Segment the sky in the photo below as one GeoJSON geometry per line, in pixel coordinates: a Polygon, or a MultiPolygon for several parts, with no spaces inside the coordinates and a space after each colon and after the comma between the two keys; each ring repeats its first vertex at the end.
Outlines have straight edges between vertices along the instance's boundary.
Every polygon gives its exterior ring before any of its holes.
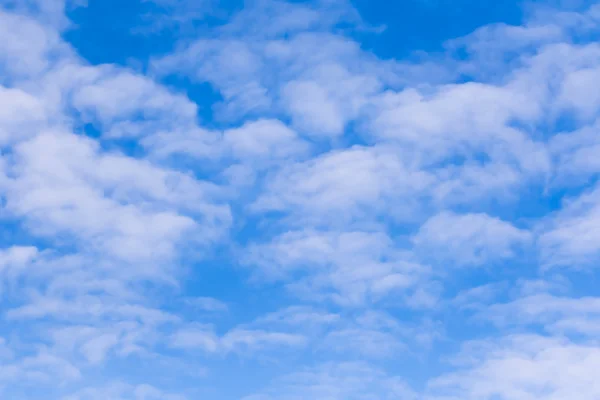
{"type": "Polygon", "coordinates": [[[0,0],[0,398],[20,400],[568,400],[599,400],[600,341],[600,3],[584,0],[509,1],[503,0],[0,0]]]}

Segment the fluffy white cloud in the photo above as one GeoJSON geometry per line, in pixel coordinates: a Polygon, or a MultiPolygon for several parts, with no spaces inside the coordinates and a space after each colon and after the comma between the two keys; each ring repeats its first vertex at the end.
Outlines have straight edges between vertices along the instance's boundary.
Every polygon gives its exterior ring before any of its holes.
{"type": "Polygon", "coordinates": [[[85,68],[80,71],[73,71],[74,67],[61,71],[57,71],[57,76],[72,79],[74,72],[80,76],[80,80],[74,88],[70,100],[73,107],[81,114],[81,118],[86,122],[97,122],[102,128],[106,136],[111,137],[135,136],[146,135],[162,131],[181,129],[183,124],[187,125],[186,129],[193,129],[197,112],[197,105],[183,95],[171,93],[167,88],[143,76],[109,66],[85,68]]]}
{"type": "Polygon", "coordinates": [[[406,166],[395,152],[391,149],[373,147],[356,147],[348,149],[330,152],[304,162],[287,165],[270,180],[264,192],[253,205],[255,211],[282,211],[291,214],[303,224],[306,220],[324,225],[331,221],[332,224],[345,223],[373,218],[385,213],[391,212],[391,217],[409,218],[422,207],[419,196],[424,194],[434,179],[425,171],[413,170],[406,166]],[[390,208],[391,203],[398,205],[390,208]]]}
{"type": "Polygon", "coordinates": [[[562,133],[553,137],[549,144],[549,146],[556,161],[556,165],[557,173],[554,182],[555,186],[560,187],[568,187],[577,186],[597,176],[600,171],[600,165],[595,155],[600,145],[597,133],[600,128],[597,122],[574,132],[562,133]]]}
{"type": "Polygon", "coordinates": [[[496,343],[474,343],[475,353],[469,351],[464,356],[472,359],[473,367],[464,371],[448,374],[431,383],[433,390],[442,392],[439,397],[435,395],[427,398],[436,399],[501,399],[529,400],[537,399],[557,400],[570,399],[574,392],[582,399],[594,399],[600,394],[599,389],[595,382],[593,371],[598,367],[600,353],[597,346],[571,343],[563,339],[532,335],[517,335],[502,340],[496,343]]]}
{"type": "Polygon", "coordinates": [[[449,267],[455,266],[479,266],[514,257],[516,249],[531,242],[532,236],[528,231],[519,229],[509,223],[485,214],[469,214],[461,215],[445,212],[436,215],[427,220],[412,239],[419,253],[426,259],[433,260],[449,267]]]}
{"type": "Polygon", "coordinates": [[[137,261],[171,257],[178,239],[184,234],[198,229],[198,240],[207,240],[219,235],[219,228],[226,228],[230,218],[227,206],[214,204],[206,198],[218,190],[211,185],[196,181],[191,177],[181,173],[158,168],[146,162],[137,160],[115,153],[102,153],[96,142],[67,132],[49,131],[15,147],[16,163],[11,167],[12,179],[7,183],[6,209],[18,216],[27,219],[33,232],[43,235],[72,234],[80,241],[83,248],[106,253],[127,261],[137,261]],[[188,215],[178,213],[174,207],[179,207],[203,219],[201,226],[188,215]]]}
{"type": "Polygon", "coordinates": [[[573,297],[552,295],[545,287],[538,285],[538,290],[525,290],[509,303],[498,303],[478,308],[478,319],[491,321],[502,327],[510,327],[521,333],[465,343],[461,352],[454,361],[455,370],[431,381],[426,399],[537,399],[560,400],[570,398],[575,391],[583,399],[594,399],[600,394],[591,372],[598,367],[600,352],[595,339],[600,326],[600,303],[597,297],[573,297]],[[526,333],[530,329],[535,329],[530,333],[526,333]]]}
{"type": "Polygon", "coordinates": [[[403,293],[408,299],[412,296],[424,277],[430,273],[428,268],[411,260],[410,255],[396,249],[392,240],[382,232],[341,232],[297,231],[284,234],[276,238],[270,243],[253,245],[249,249],[244,263],[259,268],[258,274],[269,279],[289,281],[288,287],[303,296],[318,299],[322,297],[330,298],[337,303],[357,305],[378,300],[389,293],[403,293]]]}
{"type": "Polygon", "coordinates": [[[199,39],[168,56],[155,60],[153,69],[161,74],[186,74],[199,81],[212,83],[222,94],[224,101],[219,110],[224,116],[231,117],[260,114],[283,114],[291,117],[295,126],[307,134],[317,136],[338,136],[342,134],[346,124],[356,118],[367,105],[371,96],[381,89],[380,80],[385,79],[386,68],[376,62],[355,43],[340,36],[333,35],[327,30],[342,21],[360,25],[361,21],[353,7],[346,0],[315,1],[310,4],[296,4],[280,1],[253,1],[226,25],[216,30],[215,37],[199,39]]]}
{"type": "Polygon", "coordinates": [[[598,223],[600,216],[600,189],[596,188],[591,191],[583,194],[579,197],[567,203],[551,220],[539,239],[543,259],[546,267],[557,266],[564,266],[578,269],[596,266],[600,249],[598,242],[600,231],[598,223]]]}
{"type": "Polygon", "coordinates": [[[62,41],[58,32],[49,27],[23,15],[7,12],[2,8],[0,12],[0,32],[5,39],[0,46],[0,70],[3,74],[2,82],[23,79],[33,76],[37,76],[54,63],[57,55],[69,54],[69,48],[62,41]]]}
{"type": "Polygon", "coordinates": [[[307,153],[309,148],[308,144],[300,139],[296,133],[281,122],[277,120],[260,120],[248,123],[238,128],[231,129],[224,132],[223,139],[226,145],[231,151],[234,157],[241,160],[261,160],[270,159],[279,160],[288,158],[307,153]]]}

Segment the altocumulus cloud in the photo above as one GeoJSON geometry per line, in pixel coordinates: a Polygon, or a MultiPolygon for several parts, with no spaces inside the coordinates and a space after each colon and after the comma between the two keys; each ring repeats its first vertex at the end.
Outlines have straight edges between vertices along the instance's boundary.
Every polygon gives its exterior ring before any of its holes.
{"type": "MultiPolygon", "coordinates": [[[[600,398],[595,372],[600,368],[600,300],[596,287],[600,257],[600,4],[591,1],[521,4],[519,20],[500,13],[492,19],[459,13],[473,31],[451,32],[426,49],[407,37],[401,46],[391,35],[404,21],[389,14],[371,21],[379,6],[343,0],[139,1],[0,0],[0,315],[0,397],[21,400],[117,400],[274,399],[359,400],[594,400],[600,398]]],[[[403,4],[404,13],[456,13],[446,1],[403,4]]]]}

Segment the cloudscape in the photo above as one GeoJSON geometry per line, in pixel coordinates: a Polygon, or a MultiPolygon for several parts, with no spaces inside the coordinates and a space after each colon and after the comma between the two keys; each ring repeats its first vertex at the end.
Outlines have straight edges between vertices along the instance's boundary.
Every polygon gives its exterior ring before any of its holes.
{"type": "Polygon", "coordinates": [[[600,2],[579,0],[31,0],[0,0],[0,399],[17,400],[600,400],[600,274],[600,2]]]}

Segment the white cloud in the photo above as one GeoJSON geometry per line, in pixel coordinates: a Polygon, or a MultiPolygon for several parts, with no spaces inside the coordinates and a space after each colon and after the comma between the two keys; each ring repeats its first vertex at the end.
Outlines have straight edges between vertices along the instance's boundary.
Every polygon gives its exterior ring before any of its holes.
{"type": "Polygon", "coordinates": [[[281,122],[277,120],[257,120],[259,121],[250,122],[238,128],[231,129],[224,132],[224,141],[226,145],[231,151],[234,157],[241,160],[255,160],[262,161],[266,159],[280,160],[308,153],[309,145],[300,139],[296,133],[281,122]]]}
{"type": "Polygon", "coordinates": [[[418,398],[406,385],[401,379],[387,375],[382,371],[363,363],[330,363],[280,378],[273,386],[267,389],[262,393],[246,397],[242,400],[270,400],[274,399],[297,400],[310,398],[315,399],[348,400],[363,400],[375,398],[380,399],[398,399],[409,400],[418,398]]]}
{"type": "Polygon", "coordinates": [[[17,267],[17,268],[25,266],[31,261],[35,258],[38,253],[38,249],[34,247],[30,246],[22,247],[24,246],[14,246],[7,249],[0,250],[0,270],[4,270],[8,269],[12,267],[17,267]]]}
{"type": "Polygon", "coordinates": [[[600,210],[600,189],[596,188],[589,192],[585,193],[569,202],[551,219],[539,238],[539,245],[545,267],[560,266],[569,267],[579,269],[596,265],[599,249],[600,230],[599,226],[600,210]]]}
{"type": "Polygon", "coordinates": [[[391,334],[374,329],[373,330],[363,329],[344,329],[329,333],[324,340],[324,345],[330,350],[346,355],[351,352],[359,354],[366,358],[386,358],[395,356],[404,349],[404,344],[391,334]]]}
{"type": "Polygon", "coordinates": [[[13,178],[8,186],[7,209],[16,215],[27,219],[33,232],[43,235],[72,234],[79,240],[85,240],[81,244],[84,249],[106,252],[126,261],[146,260],[173,256],[176,243],[183,234],[200,228],[191,216],[178,214],[172,207],[187,208],[192,215],[202,219],[204,232],[199,230],[198,240],[211,239],[219,235],[219,228],[226,228],[230,217],[227,207],[204,200],[214,188],[175,171],[162,170],[148,163],[117,154],[102,154],[94,141],[64,132],[48,132],[20,145],[16,148],[17,162],[12,168],[13,178]],[[142,206],[144,201],[156,202],[154,206],[142,206]]]}
{"type": "Polygon", "coordinates": [[[550,294],[548,283],[536,281],[523,285],[517,297],[509,302],[478,306],[478,319],[490,321],[502,328],[500,332],[509,327],[518,333],[463,343],[462,351],[453,360],[452,371],[430,381],[427,399],[510,399],[527,400],[531,399],[556,400],[569,399],[575,391],[581,399],[594,399],[600,394],[598,386],[593,383],[593,370],[598,366],[600,352],[595,339],[600,329],[600,303],[597,297],[570,297],[550,294]],[[531,291],[531,284],[536,284],[537,289],[531,291]]]}
{"type": "MultiPolygon", "coordinates": [[[[4,39],[0,45],[0,71],[2,75],[2,82],[18,79],[25,79],[43,73],[55,60],[56,56],[70,54],[69,47],[63,43],[58,33],[53,29],[25,16],[14,13],[7,12],[0,8],[0,34],[4,39]]],[[[46,2],[38,2],[42,4],[46,2]]]]}
{"type": "Polygon", "coordinates": [[[498,294],[506,285],[501,283],[492,283],[463,290],[456,295],[452,300],[451,305],[459,307],[464,310],[476,310],[485,309],[485,307],[493,301],[498,294]]]}
{"type": "Polygon", "coordinates": [[[293,80],[285,84],[282,89],[282,99],[284,107],[291,116],[295,126],[309,135],[314,136],[324,135],[339,136],[344,134],[347,123],[357,118],[362,110],[372,101],[372,97],[381,90],[379,80],[374,76],[356,74],[337,64],[329,64],[324,61],[323,65],[319,65],[310,73],[303,74],[303,79],[293,80]]]}
{"type": "Polygon", "coordinates": [[[176,332],[171,339],[171,345],[175,348],[179,348],[186,349],[195,348],[210,352],[216,352],[219,348],[219,338],[211,331],[209,327],[190,327],[176,332]]]}
{"type": "Polygon", "coordinates": [[[447,212],[443,212],[432,217],[423,224],[416,235],[412,239],[417,251],[427,260],[433,260],[449,267],[456,266],[483,266],[488,263],[492,264],[499,260],[509,259],[515,257],[517,248],[528,244],[532,239],[532,235],[528,231],[519,229],[509,223],[485,214],[467,214],[461,215],[447,212]]]}
{"type": "Polygon", "coordinates": [[[252,207],[257,211],[282,211],[290,213],[300,222],[310,221],[325,225],[329,222],[335,224],[376,217],[382,213],[390,213],[391,217],[410,218],[420,209],[419,195],[423,194],[432,183],[433,179],[427,172],[410,170],[392,149],[373,147],[354,147],[349,149],[327,153],[305,162],[285,165],[269,182],[263,193],[252,207]],[[397,207],[389,207],[393,203],[397,207]]]}
{"type": "Polygon", "coordinates": [[[562,296],[556,296],[545,292],[541,292],[516,299],[508,303],[492,305],[486,309],[482,309],[479,318],[488,319],[501,326],[520,325],[531,326],[540,325],[547,331],[554,334],[593,336],[600,330],[600,299],[595,297],[583,297],[577,298],[562,296]]]}
{"type": "MultiPolygon", "coordinates": [[[[360,360],[369,359],[374,360],[387,359],[401,355],[405,357],[418,357],[429,350],[443,335],[443,329],[434,321],[426,319],[419,321],[403,321],[383,311],[376,311],[368,309],[343,309],[336,313],[326,312],[319,308],[304,306],[292,306],[263,316],[246,325],[234,328],[235,336],[227,333],[222,340],[240,337],[238,333],[243,332],[245,336],[252,334],[261,339],[268,332],[272,332],[267,337],[272,340],[271,348],[276,345],[275,338],[279,338],[281,347],[286,339],[297,338],[297,346],[301,344],[306,350],[315,352],[322,356],[326,356],[348,360],[360,360]]],[[[244,341],[249,352],[257,343],[257,339],[244,341]]],[[[267,349],[267,344],[265,340],[262,348],[267,349]]],[[[287,346],[292,345],[291,340],[287,346]]]]}
{"type": "Polygon", "coordinates": [[[185,327],[175,332],[171,339],[171,346],[175,348],[184,349],[199,349],[209,353],[214,353],[221,352],[225,353],[232,352],[254,352],[265,349],[281,347],[302,347],[306,344],[306,340],[302,335],[280,332],[276,332],[252,329],[236,328],[228,332],[220,337],[215,334],[210,327],[195,327],[185,327]]]}
{"type": "Polygon", "coordinates": [[[553,137],[549,144],[549,147],[555,159],[556,169],[556,175],[553,183],[555,187],[576,187],[583,184],[600,173],[600,163],[595,155],[600,151],[600,141],[598,138],[598,132],[600,128],[598,120],[596,123],[586,126],[579,130],[572,132],[562,133],[553,137]]]}
{"type": "Polygon", "coordinates": [[[54,29],[61,30],[69,27],[71,23],[66,16],[66,12],[79,7],[87,5],[87,0],[4,0],[2,6],[6,7],[13,12],[30,16],[54,29]]]}
{"type": "Polygon", "coordinates": [[[184,300],[186,304],[198,309],[211,312],[223,312],[228,310],[229,306],[225,303],[217,299],[209,297],[191,297],[184,300]]]}
{"type": "MultiPolygon", "coordinates": [[[[74,88],[71,101],[74,108],[82,114],[81,118],[87,122],[98,122],[102,127],[106,136],[113,138],[146,135],[159,131],[181,129],[181,124],[188,124],[190,129],[194,127],[198,106],[183,95],[173,93],[163,86],[150,79],[134,73],[108,66],[90,68],[88,73],[81,73],[83,80],[74,88]],[[139,118],[140,122],[131,122],[139,118]]],[[[70,70],[70,75],[74,72],[70,70]]]]}
{"type": "Polygon", "coordinates": [[[259,268],[258,275],[271,279],[289,281],[289,288],[301,295],[308,298],[318,299],[323,296],[341,304],[358,305],[375,301],[392,293],[401,293],[410,298],[416,287],[429,272],[427,267],[411,261],[409,256],[394,248],[394,242],[382,232],[371,232],[299,231],[286,233],[276,238],[270,243],[252,245],[247,249],[248,253],[244,263],[250,266],[259,268]]]}
{"type": "Polygon", "coordinates": [[[223,96],[227,102],[227,112],[234,115],[252,112],[265,112],[272,104],[266,89],[260,82],[259,74],[263,61],[251,50],[247,44],[235,39],[230,41],[219,39],[205,40],[201,39],[191,45],[182,52],[173,54],[154,62],[154,69],[158,72],[163,74],[184,72],[199,81],[208,81],[220,89],[223,96]]]}
{"type": "Polygon", "coordinates": [[[577,112],[581,118],[595,118],[600,108],[600,88],[597,84],[600,76],[600,67],[596,67],[580,69],[568,75],[565,79],[560,96],[560,100],[568,110],[570,108],[577,112]]]}
{"type": "Polygon", "coordinates": [[[143,19],[145,23],[132,29],[134,34],[146,35],[150,35],[167,31],[176,30],[180,34],[184,34],[193,29],[194,23],[202,20],[207,17],[213,16],[219,11],[218,6],[219,3],[213,0],[197,0],[193,1],[183,0],[141,0],[142,3],[151,3],[156,6],[149,12],[143,15],[143,19]]]}
{"type": "Polygon", "coordinates": [[[595,383],[595,373],[600,361],[600,353],[597,346],[571,343],[564,339],[530,335],[508,337],[495,343],[481,343],[480,350],[475,352],[468,351],[463,355],[472,360],[472,368],[448,374],[432,382],[432,395],[427,399],[460,399],[469,400],[473,399],[526,400],[540,399],[545,400],[570,400],[575,392],[581,400],[596,399],[600,393],[600,389],[595,383]]]}
{"type": "Polygon", "coordinates": [[[71,325],[48,329],[48,338],[44,337],[42,339],[50,343],[53,351],[65,357],[84,362],[89,366],[102,364],[106,359],[115,356],[122,357],[151,348],[156,336],[152,328],[152,322],[141,323],[133,320],[127,321],[121,321],[109,326],[102,326],[102,324],[90,325],[71,325]]]}
{"type": "Polygon", "coordinates": [[[77,380],[81,377],[81,371],[68,361],[58,357],[42,349],[35,354],[23,356],[15,360],[5,360],[0,368],[0,390],[8,384],[24,382],[28,385],[42,385],[51,383],[60,385],[77,380]]]}
{"type": "Polygon", "coordinates": [[[27,270],[32,266],[39,254],[39,250],[35,247],[31,246],[13,246],[6,249],[0,249],[0,300],[7,296],[7,292],[11,293],[19,291],[19,278],[28,273],[32,272],[27,270]]]}
{"type": "Polygon", "coordinates": [[[213,38],[201,38],[190,44],[186,43],[172,54],[154,61],[154,70],[160,74],[186,75],[202,82],[210,82],[224,96],[224,102],[218,109],[224,118],[259,114],[270,115],[283,113],[292,117],[296,127],[311,135],[340,135],[347,123],[358,116],[361,109],[367,105],[370,96],[379,90],[379,69],[384,70],[353,42],[343,37],[330,34],[327,30],[341,21],[361,26],[360,18],[349,2],[335,0],[297,4],[281,1],[259,1],[246,3],[246,7],[226,24],[215,30],[213,38]]]}
{"type": "Polygon", "coordinates": [[[295,125],[311,134],[322,134],[339,135],[344,133],[344,121],[337,103],[331,100],[327,92],[315,82],[306,81],[304,82],[291,82],[287,84],[283,90],[283,97],[293,116],[295,125]]]}
{"type": "Polygon", "coordinates": [[[12,144],[17,141],[34,135],[46,119],[46,112],[42,103],[35,97],[19,89],[11,88],[7,88],[0,86],[0,103],[2,106],[0,110],[0,146],[4,146],[12,144]]]}
{"type": "Polygon", "coordinates": [[[271,325],[277,325],[281,324],[285,326],[300,327],[307,329],[314,327],[318,327],[325,325],[333,324],[339,321],[340,317],[338,314],[328,312],[304,306],[293,306],[266,315],[258,319],[256,322],[260,324],[263,323],[271,325]]]}

